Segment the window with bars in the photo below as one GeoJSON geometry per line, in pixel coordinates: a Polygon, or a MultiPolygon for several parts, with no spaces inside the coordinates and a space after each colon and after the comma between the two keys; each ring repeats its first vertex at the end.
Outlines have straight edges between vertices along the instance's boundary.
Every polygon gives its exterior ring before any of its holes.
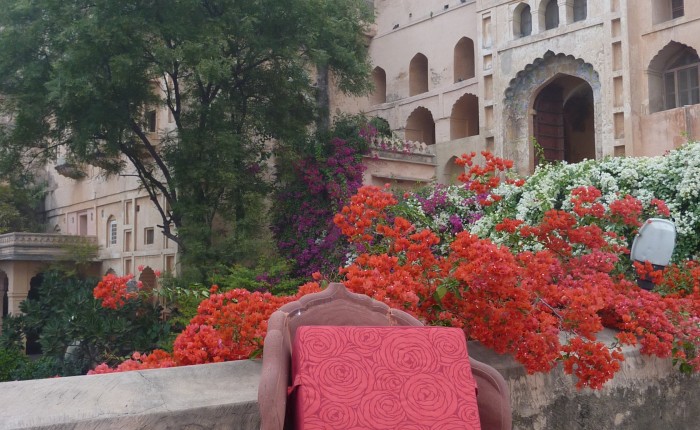
{"type": "Polygon", "coordinates": [[[687,50],[683,54],[666,69],[664,73],[664,85],[665,109],[671,109],[687,105],[700,104],[700,59],[697,53],[691,50],[687,50]]]}
{"type": "Polygon", "coordinates": [[[144,231],[144,244],[147,245],[153,244],[155,235],[154,232],[154,228],[145,228],[144,231]]]}
{"type": "Polygon", "coordinates": [[[117,244],[117,222],[113,217],[109,217],[107,224],[107,246],[112,246],[117,244]]]}

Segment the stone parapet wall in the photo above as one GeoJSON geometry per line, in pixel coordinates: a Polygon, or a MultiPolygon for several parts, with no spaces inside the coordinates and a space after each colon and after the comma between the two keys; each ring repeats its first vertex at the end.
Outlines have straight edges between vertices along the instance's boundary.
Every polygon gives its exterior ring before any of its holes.
{"type": "Polygon", "coordinates": [[[257,405],[257,392],[261,363],[257,361],[238,361],[234,362],[110,374],[0,383],[0,429],[49,429],[53,430],[114,429],[228,429],[251,430],[259,428],[260,423],[257,405]]]}
{"type": "MultiPolygon", "coordinates": [[[[75,430],[100,428],[151,429],[205,428],[210,429],[257,429],[260,423],[257,405],[257,390],[261,367],[260,361],[239,361],[225,363],[100,375],[0,383],[0,429],[30,429],[75,430]]],[[[626,359],[620,372],[601,390],[576,390],[573,379],[558,368],[548,374],[528,375],[510,356],[500,356],[476,344],[470,343],[469,350],[471,355],[492,365],[504,375],[510,387],[513,408],[514,430],[642,429],[668,429],[687,430],[696,429],[700,419],[700,377],[683,375],[673,368],[670,361],[640,355],[634,348],[625,350],[626,359]]]]}
{"type": "MultiPolygon", "coordinates": [[[[561,365],[549,373],[526,374],[525,370],[511,356],[498,354],[470,341],[469,350],[470,355],[493,366],[504,376],[509,386],[513,411],[513,430],[580,430],[589,429],[604,430],[611,429],[630,430],[665,429],[692,430],[700,428],[700,374],[681,374],[669,360],[639,354],[638,348],[624,347],[623,352],[625,359],[615,377],[600,390],[575,389],[575,378],[564,373],[561,365]]],[[[598,339],[607,344],[612,344],[614,332],[607,329],[599,334],[598,339]]]]}

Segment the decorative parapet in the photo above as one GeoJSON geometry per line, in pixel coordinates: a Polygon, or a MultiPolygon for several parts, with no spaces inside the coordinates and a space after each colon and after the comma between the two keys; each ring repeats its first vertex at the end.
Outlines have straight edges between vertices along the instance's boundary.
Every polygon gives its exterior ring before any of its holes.
{"type": "Polygon", "coordinates": [[[374,138],[370,144],[370,157],[374,158],[399,160],[403,161],[436,165],[436,153],[434,145],[428,145],[423,142],[405,140],[397,138],[374,138]]]}
{"type": "Polygon", "coordinates": [[[20,233],[17,232],[0,235],[0,261],[5,260],[16,261],[20,260],[27,261],[51,261],[66,257],[69,249],[78,246],[97,246],[97,238],[94,236],[76,236],[55,234],[33,233],[20,233]]]}

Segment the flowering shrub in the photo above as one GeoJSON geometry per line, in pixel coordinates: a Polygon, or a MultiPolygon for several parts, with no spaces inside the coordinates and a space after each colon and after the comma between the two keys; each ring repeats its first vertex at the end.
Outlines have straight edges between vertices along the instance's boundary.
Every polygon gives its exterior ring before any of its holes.
{"type": "MultiPolygon", "coordinates": [[[[504,200],[496,207],[490,208],[474,225],[471,231],[481,237],[490,238],[497,243],[503,243],[504,237],[495,230],[495,226],[505,218],[512,218],[533,223],[540,222],[547,210],[556,209],[570,211],[574,209],[570,196],[573,189],[583,186],[592,186],[601,192],[600,204],[605,208],[612,202],[628,194],[637,199],[646,207],[660,201],[664,201],[676,227],[678,236],[674,256],[674,261],[700,257],[700,206],[698,202],[700,195],[700,143],[692,142],[661,157],[611,157],[601,161],[589,160],[574,164],[561,163],[538,166],[533,174],[520,187],[513,184],[501,184],[493,191],[504,200]]],[[[627,235],[628,242],[634,237],[627,235]]]]}
{"type": "Polygon", "coordinates": [[[639,200],[626,196],[613,201],[606,207],[602,205],[600,193],[594,188],[576,188],[570,201],[579,211],[548,210],[539,223],[529,224],[519,220],[505,219],[495,228],[516,243],[531,242],[520,250],[500,246],[465,231],[457,233],[446,257],[435,252],[440,237],[427,228],[419,229],[406,218],[388,216],[397,199],[377,187],[363,187],[335,219],[345,235],[366,252],[360,254],[351,265],[342,270],[349,288],[410,312],[431,324],[463,327],[468,335],[499,352],[511,352],[530,372],[550,370],[557,361],[563,361],[565,370],[578,377],[577,387],[600,388],[619,368],[621,356],[619,345],[641,343],[643,352],[673,358],[696,370],[700,364],[696,351],[700,338],[698,289],[691,294],[664,297],[640,289],[615,268],[625,247],[617,234],[599,227],[593,220],[603,224],[620,224],[632,229],[640,224],[639,218],[646,208],[639,200]],[[605,323],[620,330],[617,347],[611,347],[594,339],[605,323]]]}
{"type": "Polygon", "coordinates": [[[301,287],[295,296],[274,296],[269,293],[255,292],[239,289],[219,293],[217,285],[212,287],[210,297],[202,301],[196,315],[182,333],[175,340],[172,354],[162,350],[155,350],[149,354],[135,352],[129,359],[114,368],[103,362],[89,373],[96,374],[142,369],[158,368],[246,359],[262,352],[262,342],[267,329],[267,321],[272,313],[281,306],[305,294],[320,291],[319,283],[312,282],[301,287]]]}
{"type": "MultiPolygon", "coordinates": [[[[624,191],[633,184],[601,188],[577,178],[541,175],[536,177],[534,185],[506,176],[510,163],[485,153],[486,167],[473,166],[471,154],[460,159],[470,169],[462,176],[465,186],[452,188],[436,187],[416,196],[404,195],[403,200],[378,187],[362,187],[334,218],[335,224],[357,251],[354,260],[340,271],[350,289],[412,313],[428,324],[462,327],[467,335],[500,353],[509,352],[530,372],[547,371],[558,363],[577,378],[577,387],[599,388],[620,369],[622,345],[640,345],[643,353],[672,358],[684,372],[700,369],[700,269],[696,263],[685,261],[659,272],[647,264],[635,264],[638,275],[654,279],[661,294],[638,289],[627,258],[629,240],[646,217],[673,215],[672,207],[652,196],[636,196],[624,191]],[[605,326],[617,329],[616,344],[606,345],[595,337],[605,326]],[[461,228],[449,220],[453,214],[459,217],[461,228]],[[546,193],[537,182],[551,184],[546,193]]],[[[136,354],[116,370],[202,363],[250,357],[260,350],[268,316],[281,305],[319,287],[314,283],[303,286],[295,296],[277,297],[267,293],[238,290],[214,294],[200,305],[197,315],[176,341],[173,353],[136,354]]],[[[106,366],[100,366],[95,372],[112,371],[106,366]]]]}
{"type": "Polygon", "coordinates": [[[347,246],[337,228],[332,222],[333,216],[361,186],[364,169],[361,156],[367,151],[367,140],[364,136],[372,132],[373,128],[357,118],[342,118],[336,121],[332,138],[326,143],[317,143],[312,148],[307,147],[301,157],[292,162],[283,186],[276,194],[274,231],[279,251],[284,257],[296,261],[297,275],[308,276],[317,271],[329,274],[335,273],[344,260],[347,246]]]}
{"type": "Polygon", "coordinates": [[[102,307],[115,310],[123,307],[125,303],[138,297],[138,291],[144,286],[140,281],[136,283],[137,288],[133,291],[128,291],[127,283],[135,277],[131,274],[120,277],[114,274],[106,274],[94,289],[93,294],[96,299],[101,300],[102,307]]]}

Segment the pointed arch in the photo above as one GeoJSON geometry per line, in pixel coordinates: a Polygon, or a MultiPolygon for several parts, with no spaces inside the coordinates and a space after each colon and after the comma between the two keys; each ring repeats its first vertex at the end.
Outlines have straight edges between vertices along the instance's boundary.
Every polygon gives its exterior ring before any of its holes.
{"type": "Polygon", "coordinates": [[[450,117],[450,139],[453,140],[471,136],[479,135],[479,116],[478,97],[472,94],[465,94],[453,105],[450,117]]]}
{"type": "Polygon", "coordinates": [[[113,215],[110,215],[107,220],[106,225],[106,230],[105,243],[106,247],[113,247],[117,245],[118,237],[118,225],[116,219],[113,215]]]}
{"type": "Polygon", "coordinates": [[[375,67],[372,72],[372,77],[374,85],[374,90],[371,95],[371,104],[374,105],[381,104],[386,102],[386,74],[385,70],[380,67],[375,67]]]}
{"type": "Polygon", "coordinates": [[[435,144],[435,124],[432,113],[426,107],[417,107],[409,116],[406,121],[405,134],[406,140],[426,143],[428,145],[435,144]]]}
{"type": "Polygon", "coordinates": [[[540,12],[540,29],[550,30],[558,27],[560,23],[559,20],[559,9],[558,0],[550,0],[542,2],[540,12]]]}
{"type": "Polygon", "coordinates": [[[647,70],[649,99],[649,109],[651,113],[686,105],[700,103],[700,61],[697,50],[692,47],[676,41],[671,41],[655,55],[650,62],[647,70]]]}
{"type": "Polygon", "coordinates": [[[532,15],[530,6],[526,3],[520,3],[515,7],[513,15],[513,37],[518,38],[531,35],[532,31],[532,15]]]}
{"type": "Polygon", "coordinates": [[[460,184],[459,177],[462,173],[465,173],[465,169],[464,166],[461,166],[456,163],[457,157],[453,155],[449,160],[445,166],[444,171],[444,183],[449,184],[460,184]]]}
{"type": "Polygon", "coordinates": [[[142,283],[142,288],[146,291],[151,291],[156,287],[157,283],[157,278],[153,269],[149,265],[142,270],[138,280],[142,283]]]}
{"type": "Polygon", "coordinates": [[[420,94],[428,91],[428,61],[426,56],[421,53],[418,53],[411,59],[409,67],[409,96],[420,94]]]}
{"type": "Polygon", "coordinates": [[[462,37],[455,46],[454,51],[454,83],[473,78],[475,75],[475,63],[474,44],[473,40],[467,37],[462,37]]]}
{"type": "MultiPolygon", "coordinates": [[[[508,146],[503,148],[504,157],[516,160],[517,167],[520,172],[526,173],[532,170],[534,166],[534,155],[530,138],[533,134],[533,117],[531,116],[537,96],[543,88],[561,76],[566,75],[581,79],[591,86],[593,106],[601,106],[601,85],[599,76],[591,64],[569,55],[547,51],[544,56],[525,66],[510,83],[504,94],[503,103],[504,142],[509,142],[508,146]]],[[[603,119],[601,109],[594,109],[592,121],[594,154],[596,158],[602,158],[603,126],[603,119]]]]}

